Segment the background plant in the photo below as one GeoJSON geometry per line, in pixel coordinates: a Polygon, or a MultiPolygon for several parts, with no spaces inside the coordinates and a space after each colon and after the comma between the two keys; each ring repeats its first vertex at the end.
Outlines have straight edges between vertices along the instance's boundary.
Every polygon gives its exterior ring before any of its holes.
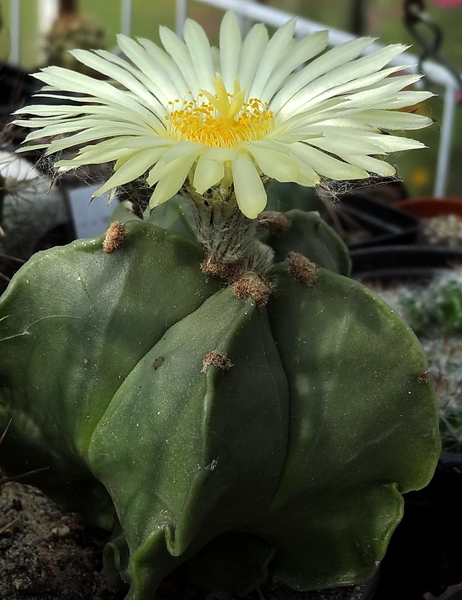
{"type": "Polygon", "coordinates": [[[50,180],[37,171],[29,161],[3,149],[0,153],[0,271],[3,280],[0,284],[0,290],[4,290],[9,279],[24,261],[28,259],[46,235],[59,226],[66,226],[69,222],[69,215],[64,195],[60,189],[53,185],[50,180]]]}
{"type": "Polygon", "coordinates": [[[436,272],[433,278],[423,283],[408,283],[401,285],[394,284],[389,287],[376,290],[387,302],[409,325],[418,335],[429,361],[428,374],[435,383],[439,408],[440,428],[443,450],[457,452],[461,451],[462,429],[462,344],[460,339],[462,311],[462,283],[460,266],[436,272]]]}

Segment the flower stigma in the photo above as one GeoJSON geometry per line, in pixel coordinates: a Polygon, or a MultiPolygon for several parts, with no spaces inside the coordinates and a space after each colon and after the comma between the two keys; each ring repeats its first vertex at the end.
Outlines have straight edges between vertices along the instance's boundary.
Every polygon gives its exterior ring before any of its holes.
{"type": "Polygon", "coordinates": [[[181,100],[170,101],[171,113],[164,118],[168,121],[168,136],[177,141],[190,141],[214,147],[231,148],[241,141],[253,141],[263,139],[273,129],[275,122],[274,115],[267,104],[256,98],[251,98],[245,103],[246,90],[240,88],[239,77],[235,80],[233,94],[229,94],[221,77],[218,72],[212,80],[215,90],[215,95],[205,90],[200,90],[197,99],[184,100],[181,107],[177,105],[181,100]]]}

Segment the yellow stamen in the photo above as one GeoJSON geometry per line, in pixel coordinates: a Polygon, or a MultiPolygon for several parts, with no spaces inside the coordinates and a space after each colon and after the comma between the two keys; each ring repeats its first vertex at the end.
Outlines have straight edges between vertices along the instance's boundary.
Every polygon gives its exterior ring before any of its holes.
{"type": "Polygon", "coordinates": [[[172,105],[178,108],[172,108],[168,120],[168,135],[176,141],[188,140],[216,147],[222,147],[231,148],[239,142],[256,140],[264,138],[274,126],[274,115],[267,105],[255,97],[245,102],[246,90],[241,90],[238,77],[234,83],[233,95],[229,93],[219,73],[212,81],[215,89],[215,95],[205,90],[201,90],[196,99],[183,100],[183,106],[177,98],[172,105]]]}

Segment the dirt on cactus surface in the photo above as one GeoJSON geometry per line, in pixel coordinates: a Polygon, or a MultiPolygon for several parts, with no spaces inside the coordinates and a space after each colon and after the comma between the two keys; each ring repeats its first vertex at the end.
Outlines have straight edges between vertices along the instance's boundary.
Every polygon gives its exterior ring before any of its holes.
{"type": "MultiPolygon", "coordinates": [[[[109,537],[108,533],[82,524],[72,515],[64,513],[35,487],[15,482],[0,485],[0,600],[124,600],[126,593],[112,593],[106,588],[102,566],[102,550],[109,537]]],[[[247,600],[357,600],[361,599],[359,586],[312,592],[296,592],[274,581],[270,581],[246,596],[247,600]]],[[[204,596],[196,589],[179,581],[164,581],[153,600],[204,600],[204,596]]]]}

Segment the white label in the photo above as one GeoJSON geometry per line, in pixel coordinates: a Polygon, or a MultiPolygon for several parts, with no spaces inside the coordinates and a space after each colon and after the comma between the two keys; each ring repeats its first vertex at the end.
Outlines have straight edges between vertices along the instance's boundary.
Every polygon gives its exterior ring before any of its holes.
{"type": "Polygon", "coordinates": [[[111,215],[115,207],[115,200],[108,206],[106,194],[91,200],[92,194],[98,189],[99,185],[76,188],[69,192],[69,200],[77,238],[85,238],[98,236],[105,232],[109,224],[111,215]]]}

